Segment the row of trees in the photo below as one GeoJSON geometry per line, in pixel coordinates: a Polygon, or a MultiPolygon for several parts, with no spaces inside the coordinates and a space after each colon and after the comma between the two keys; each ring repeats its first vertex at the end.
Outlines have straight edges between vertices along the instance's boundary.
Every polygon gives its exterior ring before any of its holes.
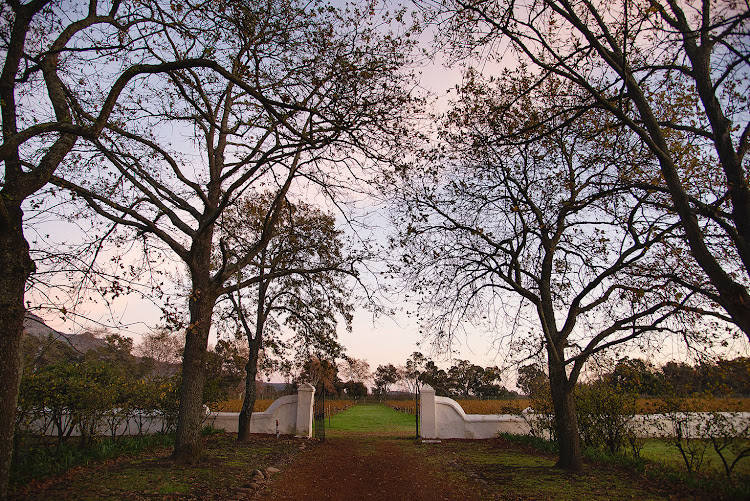
{"type": "MultiPolygon", "coordinates": [[[[143,266],[135,266],[120,257],[111,262],[114,270],[96,283],[110,298],[144,286],[157,298],[184,288],[185,339],[175,457],[192,463],[200,457],[201,399],[206,382],[207,344],[218,300],[235,293],[236,311],[242,311],[241,290],[254,287],[260,299],[251,342],[251,353],[257,353],[262,340],[258,333],[267,316],[268,281],[305,271],[345,267],[340,261],[322,263],[328,256],[292,251],[295,261],[279,263],[269,249],[275,227],[289,209],[288,198],[314,192],[333,199],[367,175],[354,152],[370,150],[382,130],[390,130],[406,97],[400,72],[411,41],[386,33],[390,19],[370,4],[340,10],[325,4],[278,0],[253,4],[232,2],[12,1],[2,3],[0,38],[5,57],[0,83],[3,140],[0,157],[4,165],[0,202],[0,347],[4,362],[0,371],[0,499],[5,499],[20,373],[20,354],[25,290],[36,268],[24,232],[24,210],[35,211],[71,194],[82,212],[99,216],[99,227],[85,274],[67,282],[92,286],[91,264],[112,243],[116,255],[135,248],[130,243],[139,242],[143,266]],[[236,235],[240,225],[224,224],[227,210],[244,198],[257,208],[254,234],[236,235]],[[165,264],[175,260],[185,269],[180,279],[165,272],[165,264]]],[[[66,263],[81,263],[81,248],[66,263]]],[[[324,295],[308,301],[336,301],[324,295]]],[[[38,283],[39,287],[55,283],[51,279],[38,283]]],[[[58,246],[46,254],[59,256],[58,246]]]]}
{"type": "MultiPolygon", "coordinates": [[[[597,375],[592,381],[605,384],[621,393],[649,396],[680,396],[685,397],[693,395],[750,395],[750,360],[746,357],[739,357],[730,360],[721,358],[714,361],[703,361],[693,365],[682,362],[670,361],[659,367],[641,359],[625,357],[619,360],[608,370],[597,375]]],[[[519,367],[517,385],[526,396],[537,396],[548,391],[548,377],[546,371],[538,364],[530,364],[519,367]]]]}
{"type": "Polygon", "coordinates": [[[702,362],[692,366],[683,362],[670,361],[659,367],[655,367],[651,364],[640,359],[622,359],[617,363],[612,371],[601,376],[624,391],[647,395],[665,395],[674,394],[687,396],[703,394],[724,395],[750,395],[750,359],[742,356],[731,360],[723,359],[702,362]]]}
{"type": "Polygon", "coordinates": [[[379,395],[386,395],[394,387],[411,394],[415,393],[417,384],[428,384],[433,387],[439,396],[462,397],[495,397],[510,398],[518,394],[508,390],[501,384],[502,371],[497,367],[482,367],[465,360],[455,360],[447,370],[439,368],[434,361],[429,359],[419,352],[414,352],[403,367],[390,364],[378,366],[373,376],[374,385],[373,392],[379,395]]]}

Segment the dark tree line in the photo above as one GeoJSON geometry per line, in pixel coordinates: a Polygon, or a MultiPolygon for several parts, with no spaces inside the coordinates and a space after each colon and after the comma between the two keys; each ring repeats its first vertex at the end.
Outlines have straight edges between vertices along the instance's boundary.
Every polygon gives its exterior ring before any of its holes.
{"type": "Polygon", "coordinates": [[[683,362],[670,361],[658,368],[643,360],[627,358],[620,360],[609,374],[605,374],[602,378],[627,391],[631,391],[644,395],[656,396],[674,394],[686,396],[699,394],[726,395],[750,395],[750,360],[746,357],[740,357],[729,360],[725,358],[693,365],[683,362]]]}
{"type": "MultiPolygon", "coordinates": [[[[659,367],[643,359],[626,357],[617,361],[612,369],[600,375],[593,381],[603,383],[621,393],[633,393],[644,396],[684,396],[702,395],[725,396],[750,396],[750,359],[746,357],[739,357],[732,359],[720,359],[709,361],[702,361],[692,365],[685,362],[669,361],[659,367]]],[[[545,372],[538,364],[520,366],[518,373],[518,386],[525,395],[534,396],[548,390],[547,377],[545,372]]]]}
{"type": "Polygon", "coordinates": [[[428,384],[435,389],[437,395],[458,398],[512,398],[518,394],[507,389],[501,383],[502,371],[496,366],[483,367],[465,360],[455,360],[448,369],[440,369],[435,362],[425,357],[420,352],[414,352],[404,366],[397,367],[392,364],[378,366],[374,376],[375,385],[373,392],[380,395],[386,395],[391,389],[407,390],[408,393],[414,393],[416,384],[428,384]]]}

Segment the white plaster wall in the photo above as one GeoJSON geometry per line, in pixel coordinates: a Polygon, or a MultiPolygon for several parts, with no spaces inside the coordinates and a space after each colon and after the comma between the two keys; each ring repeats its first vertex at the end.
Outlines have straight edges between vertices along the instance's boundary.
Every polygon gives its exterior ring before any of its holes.
{"type": "Polygon", "coordinates": [[[507,414],[499,415],[467,415],[456,401],[449,398],[435,396],[435,411],[437,436],[433,438],[450,438],[483,439],[497,437],[498,433],[506,433],[525,434],[529,432],[529,426],[521,416],[507,414]]]}
{"type": "MultiPolygon", "coordinates": [[[[279,432],[282,434],[297,434],[297,407],[298,395],[290,395],[281,397],[273,402],[265,412],[254,412],[251,417],[251,433],[272,434],[276,434],[276,422],[278,419],[279,425],[279,432]]],[[[217,428],[223,429],[228,432],[238,432],[239,413],[233,412],[216,412],[210,414],[206,422],[217,428]]]]}
{"type": "MultiPolygon", "coordinates": [[[[636,415],[629,424],[630,428],[635,431],[638,436],[645,437],[663,437],[676,435],[674,424],[675,420],[681,422],[684,436],[693,438],[706,436],[707,426],[712,417],[713,413],[678,413],[673,417],[661,414],[636,415]]],[[[724,417],[738,433],[750,426],[750,413],[744,412],[731,413],[722,412],[718,414],[724,417]]]]}
{"type": "MultiPolygon", "coordinates": [[[[467,415],[456,401],[446,397],[434,396],[434,390],[426,384],[422,391],[421,413],[423,438],[434,439],[484,439],[497,437],[498,433],[529,434],[530,428],[527,421],[534,420],[534,413],[528,413],[523,416],[506,414],[502,415],[467,415]]],[[[641,437],[656,437],[673,436],[675,432],[670,416],[660,414],[636,415],[629,425],[641,437]]],[[[705,436],[706,426],[712,415],[711,413],[691,413],[689,414],[678,414],[677,418],[685,421],[683,432],[686,436],[698,437],[705,436]]],[[[729,420],[738,432],[750,426],[750,413],[720,413],[729,420]]]]}
{"type": "MultiPolygon", "coordinates": [[[[314,388],[309,385],[301,385],[299,395],[291,395],[278,398],[263,412],[254,412],[251,417],[251,433],[268,434],[275,434],[277,420],[279,425],[279,433],[305,436],[310,437],[312,432],[312,412],[314,388]],[[298,407],[301,393],[303,405],[298,407]],[[298,426],[301,417],[302,426],[298,426]]],[[[238,432],[239,412],[211,412],[203,423],[230,432],[238,432]]],[[[162,418],[143,418],[141,429],[141,433],[156,433],[163,430],[162,418]]],[[[125,423],[120,424],[117,429],[117,435],[135,435],[139,431],[136,421],[132,419],[125,423]]],[[[37,420],[32,423],[32,429],[37,433],[51,435],[56,435],[55,430],[49,426],[45,428],[42,420],[37,420]]],[[[104,425],[98,432],[103,435],[110,435],[110,430],[104,425]]],[[[75,429],[71,435],[77,436],[79,430],[75,429]]]]}

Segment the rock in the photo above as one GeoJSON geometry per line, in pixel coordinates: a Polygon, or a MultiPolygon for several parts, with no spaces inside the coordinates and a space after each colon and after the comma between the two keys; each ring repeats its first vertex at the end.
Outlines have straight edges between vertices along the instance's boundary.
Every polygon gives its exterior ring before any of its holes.
{"type": "Polygon", "coordinates": [[[252,471],[250,476],[252,481],[257,482],[264,481],[265,477],[262,471],[256,469],[252,471]]]}
{"type": "Polygon", "coordinates": [[[266,479],[270,478],[271,474],[268,470],[269,469],[265,469],[261,471],[266,479]]]}
{"type": "Polygon", "coordinates": [[[274,467],[269,467],[265,469],[267,473],[272,474],[280,472],[280,471],[278,468],[274,467]]]}

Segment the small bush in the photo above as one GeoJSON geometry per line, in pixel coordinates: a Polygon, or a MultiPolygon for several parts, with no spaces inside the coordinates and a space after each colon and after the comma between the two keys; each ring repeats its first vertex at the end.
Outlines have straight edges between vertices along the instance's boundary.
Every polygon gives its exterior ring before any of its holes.
{"type": "Polygon", "coordinates": [[[558,446],[556,441],[547,440],[543,438],[534,436],[505,433],[500,433],[499,437],[514,443],[524,445],[530,446],[541,451],[552,453],[558,453],[558,446]]]}
{"type": "Polygon", "coordinates": [[[624,392],[618,387],[600,381],[590,385],[582,385],[576,388],[575,398],[579,429],[583,445],[590,447],[606,449],[611,455],[617,454],[626,448],[631,438],[630,444],[636,448],[637,440],[634,435],[629,434],[630,426],[637,409],[637,394],[630,392],[624,392]]]}

